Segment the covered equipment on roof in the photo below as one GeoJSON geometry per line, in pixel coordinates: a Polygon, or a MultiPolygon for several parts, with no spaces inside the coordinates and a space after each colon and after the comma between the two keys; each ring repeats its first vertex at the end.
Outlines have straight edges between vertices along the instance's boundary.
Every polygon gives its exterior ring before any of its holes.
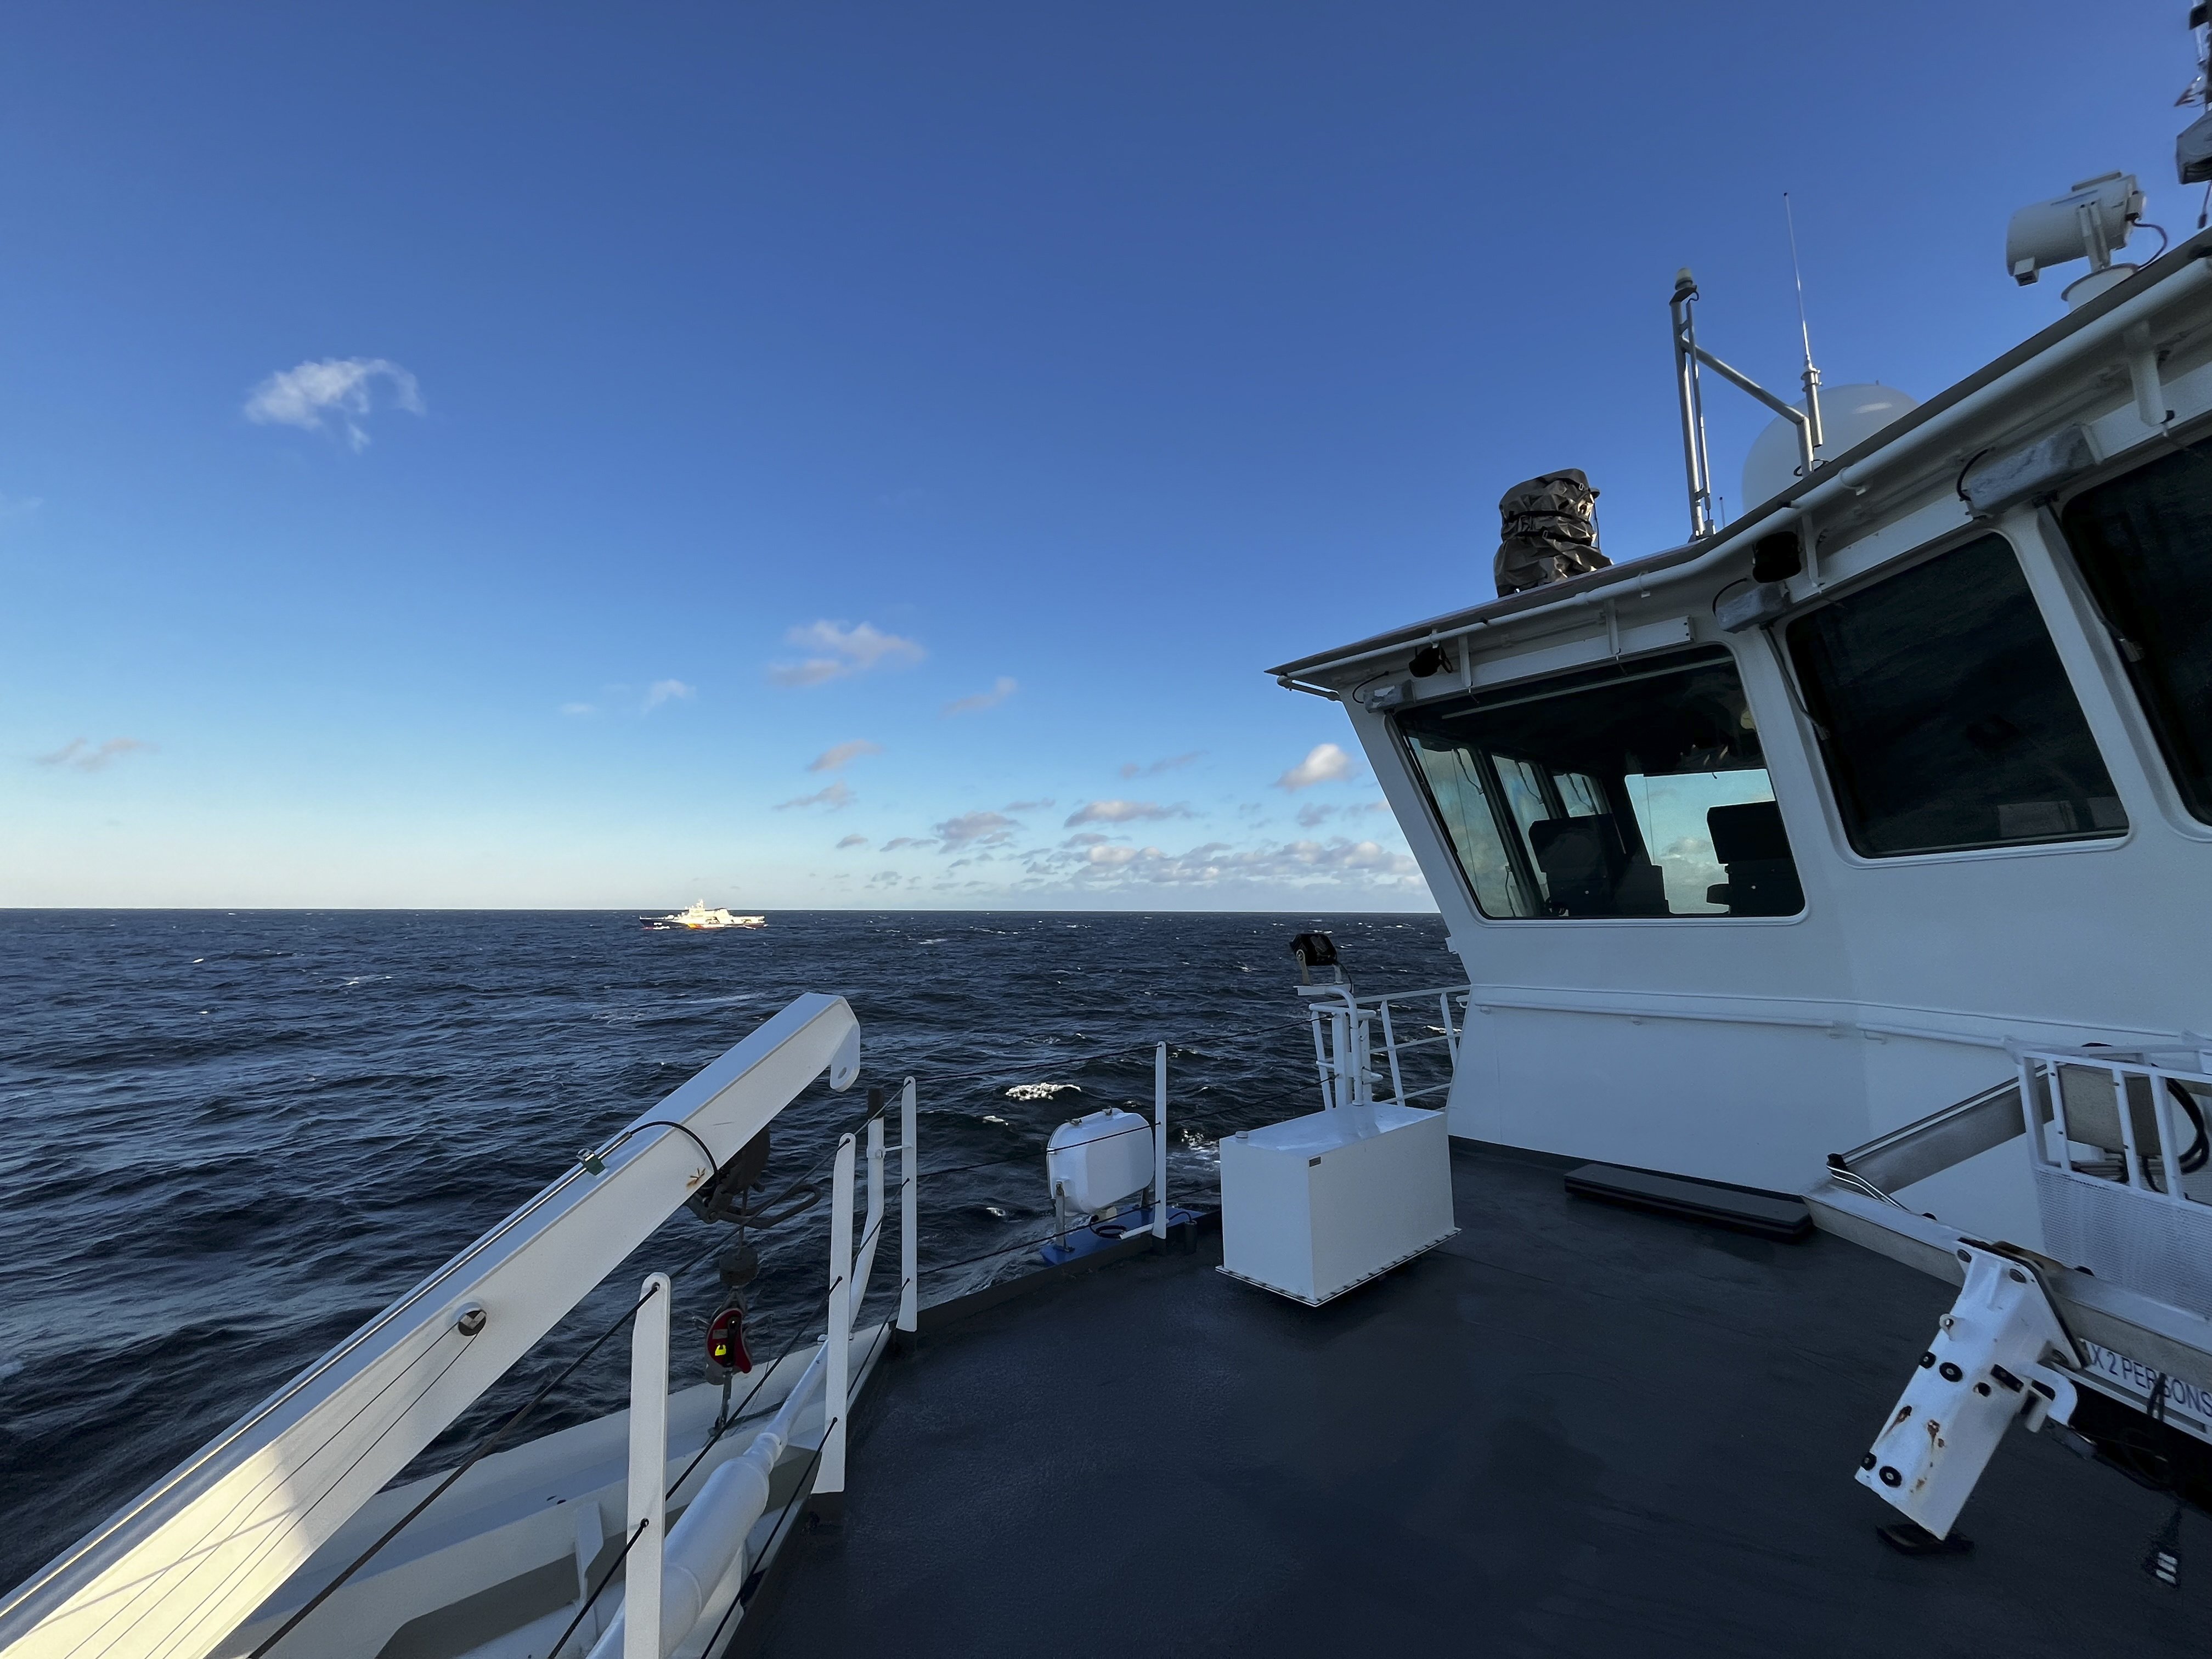
{"type": "Polygon", "coordinates": [[[1569,468],[1516,484],[1500,499],[1501,540],[1494,567],[1498,592],[1502,596],[1608,568],[1611,562],[1598,549],[1594,513],[1597,495],[1581,470],[1569,468]]]}

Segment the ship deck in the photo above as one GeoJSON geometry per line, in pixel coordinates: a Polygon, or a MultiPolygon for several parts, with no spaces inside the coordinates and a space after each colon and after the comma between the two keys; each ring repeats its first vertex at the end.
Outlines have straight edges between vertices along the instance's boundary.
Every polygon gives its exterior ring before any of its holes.
{"type": "MultiPolygon", "coordinates": [[[[2169,1501],[2038,1436],[2008,1435],[1960,1523],[1972,1554],[1908,1559],[1875,1535],[1894,1516],[1851,1476],[1953,1291],[1832,1237],[1780,1244],[1567,1197],[1559,1168],[1492,1154],[1455,1152],[1458,1236],[1418,1261],[1315,1310],[1217,1274],[1218,1233],[1192,1254],[1133,1257],[929,1331],[888,1367],[858,1417],[844,1519],[793,1539],[752,1650],[781,1659],[883,1651],[914,1656],[1085,1650],[1154,1654],[1860,1655],[1907,1647],[1929,1656],[2199,1651],[2212,1625],[2212,1581],[2185,1570],[2179,1592],[2152,1583],[2139,1565],[2169,1501]]],[[[2185,1522],[2185,1551],[2211,1542],[2194,1514],[2185,1522]]]]}

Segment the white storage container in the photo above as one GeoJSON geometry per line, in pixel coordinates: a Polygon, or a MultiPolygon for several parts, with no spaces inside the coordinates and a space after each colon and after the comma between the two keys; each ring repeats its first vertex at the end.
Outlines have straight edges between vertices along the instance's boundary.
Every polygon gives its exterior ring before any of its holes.
{"type": "Polygon", "coordinates": [[[1146,1192],[1155,1176],[1152,1126],[1145,1117],[1117,1109],[1109,1109],[1060,1125],[1048,1139],[1047,1154],[1048,1186],[1055,1192],[1065,1190],[1071,1212],[1097,1214],[1146,1192]]]}
{"type": "Polygon", "coordinates": [[[1220,1142],[1224,1273],[1316,1306],[1432,1247],[1455,1233],[1445,1114],[1397,1105],[1352,1105],[1243,1133],[1220,1142]]]}

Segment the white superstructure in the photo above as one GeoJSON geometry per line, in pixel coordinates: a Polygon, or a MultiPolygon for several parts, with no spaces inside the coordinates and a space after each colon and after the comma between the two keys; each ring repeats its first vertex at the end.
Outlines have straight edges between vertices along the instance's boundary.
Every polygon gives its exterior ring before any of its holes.
{"type": "MultiPolygon", "coordinates": [[[[1817,1178],[1823,1159],[2013,1075],[2021,1048],[2106,1043],[2203,1071],[2212,1060],[2212,981],[2203,972],[2201,895],[2212,890],[2212,730],[2206,727],[2212,490],[2212,236],[2197,236],[1715,533],[1682,547],[1283,665],[1281,680],[1340,700],[1445,917],[1474,999],[1450,1115],[1455,1135],[1793,1191],[1817,1178]]],[[[1996,1237],[2039,1237],[2029,1170],[2009,1156],[1936,1177],[1912,1200],[1996,1237]]]]}
{"type": "Polygon", "coordinates": [[[1443,912],[1470,985],[1448,1117],[1454,1137],[1678,1177],[1803,1195],[1820,1227],[1966,1286],[1859,1475],[1914,1525],[1906,1548],[1938,1548],[2006,1425],[2083,1425],[2083,1445],[2114,1443],[2110,1401],[2212,1442],[2212,1297],[2202,1263],[2212,1218],[2212,978],[2203,971],[2204,894],[2212,893],[2212,232],[2132,268],[2111,261],[2142,204],[2130,177],[2077,185],[2081,235],[2013,240],[2011,274],[2087,257],[2098,280],[2069,286],[2070,314],[1950,390],[1824,447],[1808,351],[1806,404],[1787,405],[1696,346],[1687,270],[1673,295],[1693,540],[1281,665],[1280,684],[1340,702],[1443,912]],[[1706,368],[1782,414],[1748,473],[1783,486],[1726,528],[1715,528],[1698,374],[1706,368]]]}

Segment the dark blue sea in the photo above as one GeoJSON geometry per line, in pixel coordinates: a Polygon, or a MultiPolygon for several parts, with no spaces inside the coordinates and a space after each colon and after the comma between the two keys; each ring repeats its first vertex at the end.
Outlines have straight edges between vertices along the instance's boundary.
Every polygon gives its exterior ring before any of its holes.
{"type": "MultiPolygon", "coordinates": [[[[1320,1105],[1288,941],[1315,926],[1332,931],[1361,990],[1446,985],[1463,978],[1433,915],[775,913],[757,932],[647,933],[630,913],[0,912],[0,1589],[13,1585],[571,1164],[577,1150],[630,1120],[801,992],[844,994],[863,1025],[862,1083],[842,1096],[817,1085],[775,1123],[769,1184],[805,1173],[865,1111],[865,1086],[919,1083],[923,1301],[935,1301],[1039,1265],[1031,1242],[1052,1227],[1042,1146],[1059,1121],[1111,1103],[1151,1111],[1152,1043],[1170,1042],[1171,1199],[1197,1206],[1214,1202],[1216,1138],[1320,1105]]],[[[629,1304],[641,1274],[695,1259],[718,1231],[680,1211],[417,1464],[432,1468],[506,1414],[629,1304]]],[[[827,1203],[763,1238],[747,1330],[761,1361],[823,1328],[827,1203]]],[[[627,1391],[627,1344],[611,1341],[530,1420],[530,1435],[621,1407],[627,1391]]],[[[675,1383],[699,1381],[698,1343],[720,1290],[706,1260],[676,1281],[675,1383]]]]}

